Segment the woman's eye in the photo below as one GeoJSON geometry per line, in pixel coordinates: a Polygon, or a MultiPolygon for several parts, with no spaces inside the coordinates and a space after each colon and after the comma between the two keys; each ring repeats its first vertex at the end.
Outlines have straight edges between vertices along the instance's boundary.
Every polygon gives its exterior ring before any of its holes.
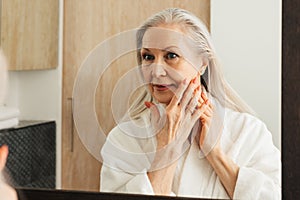
{"type": "Polygon", "coordinates": [[[167,60],[168,59],[173,59],[179,57],[177,54],[170,52],[166,55],[167,60]]]}
{"type": "Polygon", "coordinates": [[[154,60],[154,56],[149,54],[143,54],[142,56],[143,60],[150,61],[150,60],[154,60]]]}

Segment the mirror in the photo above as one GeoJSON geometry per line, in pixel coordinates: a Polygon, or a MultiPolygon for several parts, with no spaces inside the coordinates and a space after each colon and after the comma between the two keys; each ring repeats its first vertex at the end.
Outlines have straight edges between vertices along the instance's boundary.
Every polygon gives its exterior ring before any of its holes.
{"type": "MultiPolygon", "coordinates": [[[[272,131],[274,143],[280,149],[280,121],[280,89],[280,32],[281,22],[280,9],[280,2],[268,1],[262,3],[258,1],[252,1],[246,4],[235,1],[218,2],[212,0],[209,5],[210,9],[210,28],[217,51],[223,64],[226,78],[238,92],[254,109],[272,131]],[[253,6],[257,12],[255,18],[250,11],[249,6],[253,6]],[[227,51],[228,48],[234,48],[234,53],[227,51]],[[270,9],[270,5],[275,6],[274,9],[270,9]],[[248,74],[256,74],[253,78],[248,74]],[[250,60],[247,60],[250,54],[252,55],[250,60]],[[259,2],[260,8],[255,7],[259,2]],[[251,18],[245,14],[250,13],[251,18]],[[258,49],[256,43],[261,45],[258,49]],[[233,8],[232,12],[226,11],[233,8]],[[246,66],[240,69],[239,66],[246,66]],[[266,17],[262,21],[262,16],[266,17]]],[[[72,124],[71,114],[72,96],[65,96],[67,90],[71,94],[73,84],[65,87],[65,81],[75,78],[76,72],[65,71],[65,66],[78,67],[88,53],[94,46],[102,41],[93,35],[103,31],[102,27],[107,25],[104,17],[101,22],[104,26],[89,26],[89,23],[85,23],[86,27],[79,32],[71,32],[68,38],[66,34],[62,43],[63,32],[61,28],[82,28],[77,24],[62,24],[63,19],[61,18],[60,33],[61,54],[64,53],[64,62],[61,58],[58,69],[45,71],[10,72],[10,91],[7,101],[7,105],[18,106],[22,112],[20,118],[37,120],[46,119],[55,119],[57,123],[57,159],[58,163],[62,160],[61,152],[65,153],[63,148],[72,153],[75,159],[80,160],[87,156],[88,151],[79,156],[75,148],[80,148],[84,153],[84,149],[75,131],[70,135],[72,124]],[[70,44],[73,38],[80,41],[83,46],[70,46],[66,50],[64,44],[70,44]],[[67,133],[66,137],[59,141],[61,130],[67,133]],[[89,40],[87,32],[92,32],[93,42],[89,40]],[[61,109],[65,112],[66,116],[61,116],[61,109]],[[61,82],[62,77],[64,79],[63,88],[61,82]],[[60,147],[61,143],[68,146],[60,147]],[[67,58],[70,62],[66,63],[67,58]],[[74,148],[72,152],[70,147],[74,148]]],[[[60,12],[61,16],[65,7],[64,16],[72,18],[76,15],[80,18],[87,16],[84,20],[91,21],[96,20],[92,14],[100,10],[107,16],[112,15],[101,0],[97,7],[90,1],[60,1],[60,12]],[[66,8],[75,12],[66,12],[66,8]],[[87,11],[91,15],[85,16],[87,11]]],[[[61,188],[60,180],[69,189],[95,191],[100,187],[91,180],[90,184],[95,184],[94,188],[85,188],[62,181],[70,175],[65,173],[59,178],[64,166],[58,164],[57,172],[57,187],[61,188]]],[[[134,5],[125,1],[116,1],[115,5],[108,5],[119,11],[127,4],[134,5]]],[[[135,27],[127,27],[117,20],[116,24],[126,30],[135,27]]],[[[140,11],[146,1],[142,1],[135,10],[140,11]]],[[[93,167],[85,165],[90,170],[99,170],[100,166],[93,167]]],[[[98,163],[92,156],[87,163],[98,163]]],[[[184,0],[177,6],[185,6],[184,0]]],[[[101,122],[101,112],[98,118],[101,122]]],[[[121,32],[121,28],[115,32],[121,32]]],[[[66,168],[72,167],[66,164],[66,168]]],[[[111,36],[107,33],[106,38],[111,36]]]]}

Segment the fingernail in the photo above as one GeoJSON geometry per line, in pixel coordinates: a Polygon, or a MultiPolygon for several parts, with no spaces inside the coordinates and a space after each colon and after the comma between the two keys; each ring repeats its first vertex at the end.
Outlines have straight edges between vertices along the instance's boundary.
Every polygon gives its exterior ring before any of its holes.
{"type": "Polygon", "coordinates": [[[190,81],[190,83],[194,83],[195,78],[192,78],[190,81]]]}
{"type": "Polygon", "coordinates": [[[208,103],[209,99],[206,99],[205,102],[206,105],[208,105],[208,103]]]}
{"type": "Polygon", "coordinates": [[[144,103],[147,108],[150,108],[152,104],[152,103],[147,101],[145,102],[144,103]]]}
{"type": "Polygon", "coordinates": [[[197,77],[197,75],[192,81],[195,85],[197,77]]]}
{"type": "Polygon", "coordinates": [[[200,86],[196,87],[198,88],[195,88],[193,93],[194,95],[200,90],[200,86]]]}
{"type": "Polygon", "coordinates": [[[197,91],[197,88],[195,88],[193,92],[193,95],[195,95],[197,91]]]}

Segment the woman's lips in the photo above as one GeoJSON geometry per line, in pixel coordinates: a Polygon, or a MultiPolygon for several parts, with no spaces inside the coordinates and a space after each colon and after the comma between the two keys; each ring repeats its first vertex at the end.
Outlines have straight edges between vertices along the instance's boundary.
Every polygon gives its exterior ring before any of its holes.
{"type": "Polygon", "coordinates": [[[164,91],[168,90],[173,86],[175,85],[171,84],[152,84],[152,85],[154,89],[154,90],[159,91],[164,91]]]}

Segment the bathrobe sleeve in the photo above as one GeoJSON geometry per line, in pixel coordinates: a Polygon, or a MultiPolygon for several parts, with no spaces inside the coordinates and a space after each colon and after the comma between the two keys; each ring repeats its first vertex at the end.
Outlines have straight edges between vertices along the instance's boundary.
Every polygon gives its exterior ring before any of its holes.
{"type": "Polygon", "coordinates": [[[103,159],[103,165],[101,170],[100,185],[100,191],[105,192],[132,193],[142,194],[146,194],[150,195],[154,194],[151,183],[147,175],[147,170],[150,166],[149,156],[145,154],[143,149],[141,145],[145,145],[138,142],[135,138],[123,133],[117,126],[111,132],[108,137],[106,142],[103,147],[101,152],[103,159]]]}
{"type": "Polygon", "coordinates": [[[115,169],[110,168],[109,166],[103,165],[101,171],[100,191],[105,192],[129,193],[144,194],[150,195],[154,195],[154,193],[146,172],[137,174],[129,173],[115,169]]]}
{"type": "MultiPolygon", "coordinates": [[[[255,199],[274,200],[281,199],[281,162],[279,150],[273,145],[271,133],[267,129],[264,123],[253,117],[248,116],[246,120],[241,120],[242,128],[238,128],[239,136],[234,143],[234,151],[236,154],[234,160],[240,167],[234,193],[234,199],[242,199],[257,200],[255,199]]],[[[239,120],[234,120],[237,125],[239,120]]]]}

